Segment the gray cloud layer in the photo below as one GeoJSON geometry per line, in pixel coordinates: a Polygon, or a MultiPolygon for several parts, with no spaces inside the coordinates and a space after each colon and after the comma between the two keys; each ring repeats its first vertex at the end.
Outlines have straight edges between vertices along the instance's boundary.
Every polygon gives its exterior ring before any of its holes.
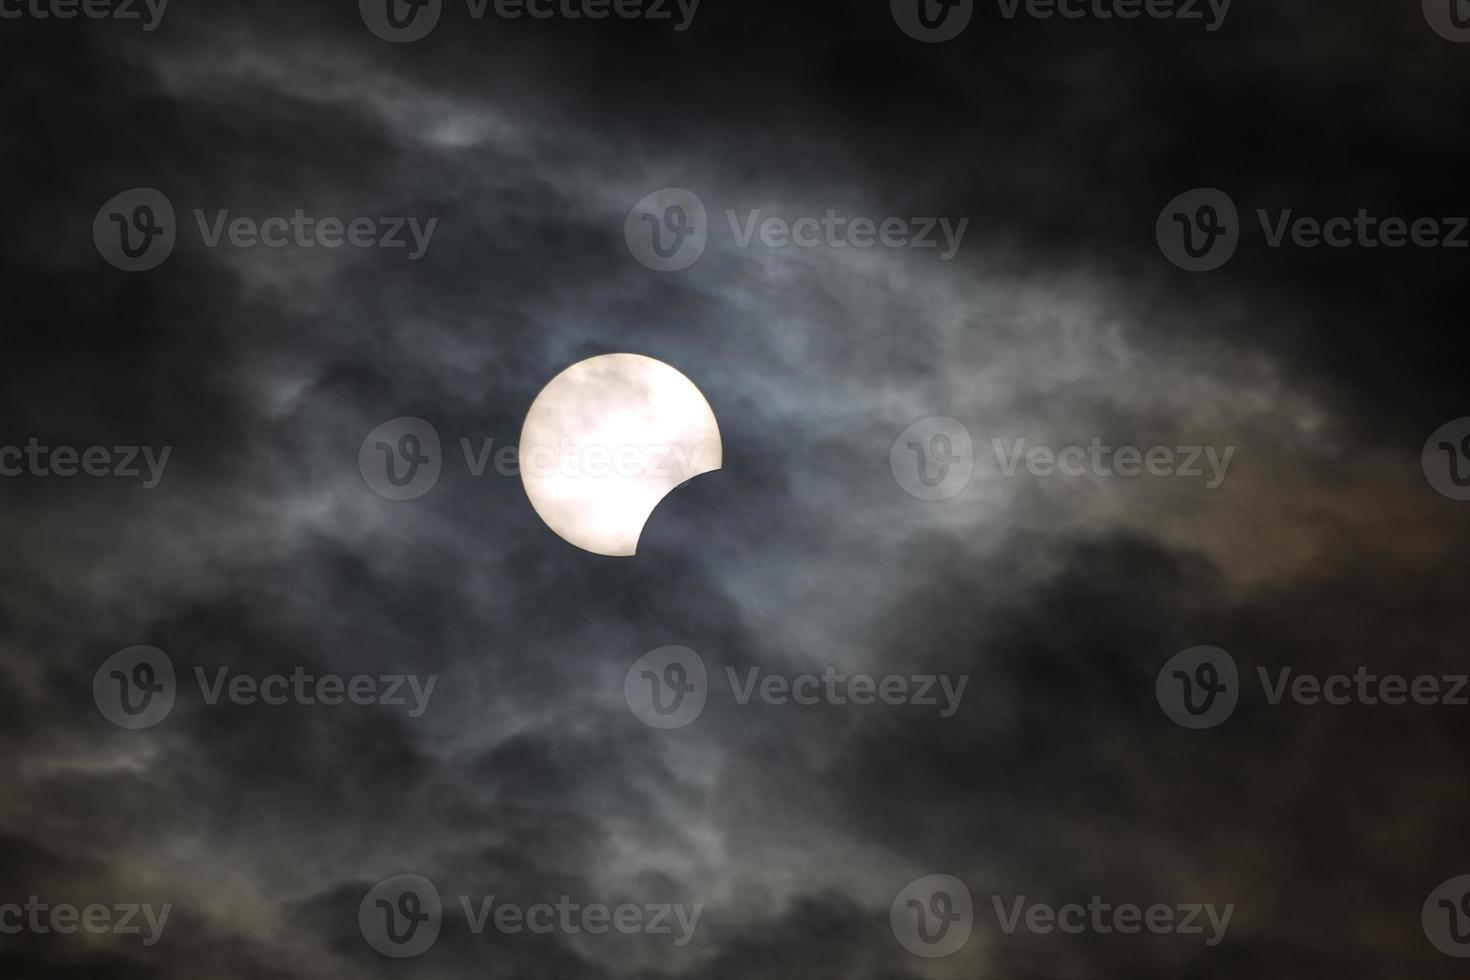
{"type": "Polygon", "coordinates": [[[1158,23],[1007,22],[983,9],[963,39],[931,49],[898,33],[883,3],[835,10],[706,0],[688,33],[646,23],[474,22],[452,3],[431,38],[401,47],[372,37],[351,5],[173,5],[155,33],[107,22],[6,22],[4,68],[9,195],[0,444],[174,446],[165,480],[151,492],[110,480],[0,480],[10,558],[0,601],[0,901],[172,902],[176,912],[156,948],[122,937],[0,936],[0,975],[19,978],[704,977],[1450,977],[1454,965],[1425,942],[1419,906],[1438,883],[1467,870],[1463,709],[1244,705],[1222,729],[1184,732],[1154,703],[1154,675],[1181,648],[1218,643],[1253,671],[1463,671],[1466,512],[1425,485],[1417,457],[1425,437],[1465,409],[1457,253],[1273,250],[1254,240],[1220,273],[1188,277],[1159,256],[1152,229],[1161,205],[1190,186],[1224,186],[1241,206],[1407,216],[1464,213],[1466,55],[1425,28],[1417,6],[1324,12],[1309,4],[1238,5],[1220,33],[1158,23]],[[539,523],[515,478],[468,475],[457,439],[513,444],[539,387],[573,361],[628,350],[672,363],[708,396],[724,436],[724,469],[676,490],[655,513],[633,562],[578,553],[539,523]],[[681,949],[649,936],[473,936],[455,915],[425,957],[392,962],[363,943],[356,908],[373,883],[405,870],[430,876],[445,896],[705,905],[694,941],[681,949]],[[431,709],[209,706],[190,693],[158,729],[119,731],[91,703],[92,673],[113,651],[143,642],[166,650],[181,670],[439,674],[431,709]],[[1227,941],[1213,949],[1184,937],[1005,936],[989,916],[989,896],[1238,905],[1227,941]],[[431,249],[416,263],[399,252],[203,249],[189,213],[288,214],[439,217],[431,249]],[[961,253],[738,248],[721,227],[724,212],[971,217],[961,253]],[[1234,445],[1227,482],[1005,477],[988,454],[991,438],[1044,444],[1234,445]],[[963,709],[737,706],[724,688],[726,666],[790,673],[969,674],[963,709]],[[176,254],[152,273],[124,274],[102,264],[87,233],[100,202],[134,185],[163,189],[185,225],[176,254]],[[931,872],[960,876],[976,896],[978,932],[953,960],[921,961],[894,942],[887,905],[906,882],[931,872]],[[688,272],[660,275],[632,261],[621,235],[628,208],[664,185],[696,190],[716,222],[708,252],[688,272]],[[644,727],[623,703],[623,673],[644,652],[674,643],[700,651],[717,689],[697,723],[672,733],[644,727]],[[431,419],[446,443],[445,475],[427,497],[397,504],[371,494],[353,462],[366,432],[404,414],[431,419]],[[913,500],[888,472],[889,446],[917,418],[957,417],[978,442],[974,482],[948,502],[913,500]]]}

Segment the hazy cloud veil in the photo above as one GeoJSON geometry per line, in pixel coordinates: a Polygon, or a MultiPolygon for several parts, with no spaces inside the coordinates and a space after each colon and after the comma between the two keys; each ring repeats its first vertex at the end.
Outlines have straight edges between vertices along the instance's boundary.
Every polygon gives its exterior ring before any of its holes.
{"type": "MultiPolygon", "coordinates": [[[[889,4],[648,3],[595,20],[560,0],[545,19],[443,0],[428,34],[406,41],[355,4],[171,0],[158,18],[42,17],[29,1],[0,23],[6,180],[0,417],[5,573],[0,605],[0,907],[4,978],[712,977],[1457,977],[1459,892],[1434,890],[1470,870],[1466,707],[1367,698],[1356,680],[1340,705],[1291,688],[1300,675],[1434,676],[1445,694],[1465,667],[1468,505],[1426,481],[1446,423],[1466,416],[1463,253],[1449,239],[1465,213],[1470,50],[1426,0],[1357,7],[1234,0],[1224,18],[1098,17],[1128,0],[1068,5],[1076,19],[975,2],[961,34],[936,44],[889,4]],[[630,560],[580,552],[548,530],[494,452],[512,446],[545,382],[576,361],[614,351],[664,360],[699,386],[719,422],[724,464],[667,496],[630,560]],[[1160,245],[1174,199],[1194,188],[1221,189],[1238,211],[1233,255],[1211,271],[1185,272],[1160,245]],[[628,670],[665,646],[695,652],[708,680],[697,718],[665,729],[641,720],[628,670]],[[358,450],[379,425],[423,419],[439,440],[435,477],[390,500],[363,479],[358,450]],[[1239,691],[1228,719],[1191,728],[1170,719],[1168,661],[1202,645],[1229,652],[1239,691]],[[702,206],[698,260],[673,270],[629,247],[630,210],[661,188],[686,189],[702,206]],[[1358,214],[1435,220],[1440,245],[1310,242],[1291,222],[1358,214]],[[171,907],[154,945],[142,931],[38,928],[24,908],[32,895],[50,904],[171,907]],[[418,955],[382,955],[367,922],[429,913],[385,879],[427,878],[442,904],[438,936],[418,955]],[[98,668],[135,645],[167,657],[174,699],[161,722],[129,731],[98,709],[113,684],[162,684],[153,653],[98,668]],[[168,258],[144,270],[100,251],[93,225],[143,236],[164,217],[156,197],[103,205],[138,187],[158,191],[174,213],[168,258]],[[971,893],[972,930],[954,950],[924,950],[924,915],[956,915],[947,897],[903,890],[929,875],[948,875],[971,893]],[[1199,906],[1203,933],[1097,928],[1093,896],[1113,905],[1199,906]],[[581,906],[637,907],[643,927],[599,931],[555,906],[564,895],[581,906]],[[1087,910],[1081,931],[1037,928],[1032,903],[1087,910]],[[941,451],[965,456],[967,478],[949,494],[928,469],[941,451]],[[81,468],[90,447],[106,448],[106,476],[81,468]],[[1233,906],[1217,944],[1205,910],[1233,906]],[[549,903],[552,928],[513,927],[549,903]],[[857,674],[894,685],[863,702],[857,674]]],[[[1180,674],[1218,684],[1220,660],[1201,653],[1180,674]]],[[[1177,208],[1184,231],[1208,232],[1202,199],[1177,208]]],[[[427,430],[401,424],[384,444],[422,449],[427,430]]],[[[689,660],[670,654],[650,675],[687,681],[689,660]]],[[[648,227],[681,228],[660,197],[648,227]]]]}

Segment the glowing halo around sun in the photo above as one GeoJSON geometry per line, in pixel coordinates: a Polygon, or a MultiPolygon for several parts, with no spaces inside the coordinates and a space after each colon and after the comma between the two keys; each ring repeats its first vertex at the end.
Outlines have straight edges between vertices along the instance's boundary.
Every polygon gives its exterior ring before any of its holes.
{"type": "Polygon", "coordinates": [[[532,402],[521,433],[519,455],[522,482],[533,508],[552,531],[578,548],[603,556],[626,557],[635,555],[642,530],[655,509],[669,492],[696,476],[722,468],[722,443],[716,416],[702,393],[685,375],[661,361],[634,353],[600,355],[574,364],[553,378],[532,402]]]}

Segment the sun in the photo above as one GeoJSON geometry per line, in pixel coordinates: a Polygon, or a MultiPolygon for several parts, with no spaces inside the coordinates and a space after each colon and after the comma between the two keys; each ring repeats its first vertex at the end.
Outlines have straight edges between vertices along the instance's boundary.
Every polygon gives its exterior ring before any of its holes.
{"type": "Polygon", "coordinates": [[[646,521],[668,493],[693,477],[722,468],[722,440],[714,411],[694,383],[673,367],[644,355],[621,353],[598,356],[573,365],[554,377],[537,396],[527,414],[520,438],[521,477],[532,506],[549,528],[569,543],[597,555],[633,557],[646,521]]]}

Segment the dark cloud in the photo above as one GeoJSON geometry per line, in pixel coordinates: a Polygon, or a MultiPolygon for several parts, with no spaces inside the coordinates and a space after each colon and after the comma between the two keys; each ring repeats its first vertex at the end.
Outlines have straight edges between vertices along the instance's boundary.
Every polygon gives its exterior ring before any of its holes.
{"type": "Polygon", "coordinates": [[[1174,22],[1007,21],[983,4],[962,38],[930,47],[902,36],[884,3],[831,7],[703,0],[689,31],[640,21],[474,21],[453,2],[429,39],[398,46],[372,36],[351,4],[173,4],[156,32],[112,21],[4,21],[6,227],[0,446],[172,446],[164,479],[0,478],[9,559],[0,600],[0,902],[170,902],[174,913],[157,947],[123,936],[0,935],[0,976],[21,978],[664,977],[1454,976],[1420,928],[1420,904],[1439,883],[1467,870],[1463,708],[1267,705],[1255,672],[1460,672],[1466,512],[1425,484],[1418,455],[1429,433],[1464,411],[1459,251],[1269,248],[1253,225],[1256,207],[1312,215],[1454,216],[1470,210],[1459,188],[1470,61],[1427,28],[1416,3],[1353,10],[1237,1],[1219,32],[1174,22]],[[528,406],[548,379],[579,359],[624,350],[665,360],[701,387],[721,423],[725,466],[668,496],[629,561],[581,553],[541,524],[515,476],[472,473],[460,448],[515,446],[528,406]],[[1096,893],[1114,902],[1234,902],[1235,920],[1218,948],[1183,936],[1004,935],[990,899],[1085,902],[1096,893]],[[703,913],[688,947],[646,936],[474,935],[458,912],[460,895],[517,902],[700,903],[703,913]],[[302,209],[313,215],[438,218],[428,251],[205,248],[192,212],[263,218],[302,209]],[[961,251],[738,248],[725,213],[970,218],[961,251]],[[1003,476],[991,442],[1237,447],[1227,480],[1003,476]],[[727,672],[820,673],[967,676],[961,707],[737,704],[727,672]],[[423,716],[392,705],[208,705],[194,677],[246,673],[437,676],[423,716]],[[1164,203],[1198,185],[1227,189],[1248,226],[1235,259],[1211,274],[1184,274],[1161,256],[1152,228],[1164,203]],[[88,232],[103,201],[138,185],[162,189],[179,214],[179,247],[158,270],[125,274],[102,261],[88,232]],[[390,961],[364,943],[357,907],[373,885],[400,872],[429,876],[447,906],[442,939],[422,958],[390,961]],[[1159,711],[1154,678],[1171,655],[1201,643],[1230,650],[1248,685],[1224,727],[1186,732],[1159,711]],[[622,222],[640,197],[667,185],[695,191],[711,215],[710,248],[684,273],[653,272],[628,254],[622,222]],[[888,903],[915,877],[960,877],[975,897],[976,934],[954,959],[920,960],[894,941],[888,903]],[[92,676],[111,653],[139,643],[166,650],[180,676],[178,704],[160,727],[123,732],[93,704],[92,676]],[[975,437],[976,477],[959,497],[930,503],[905,494],[887,465],[897,435],[931,415],[958,418],[975,437]],[[371,492],[353,461],[366,434],[400,415],[429,419],[444,443],[442,478],[420,499],[394,503],[371,492]],[[655,731],[624,703],[624,674],[643,653],[674,644],[697,650],[710,672],[710,703],[687,729],[655,731]]]}

